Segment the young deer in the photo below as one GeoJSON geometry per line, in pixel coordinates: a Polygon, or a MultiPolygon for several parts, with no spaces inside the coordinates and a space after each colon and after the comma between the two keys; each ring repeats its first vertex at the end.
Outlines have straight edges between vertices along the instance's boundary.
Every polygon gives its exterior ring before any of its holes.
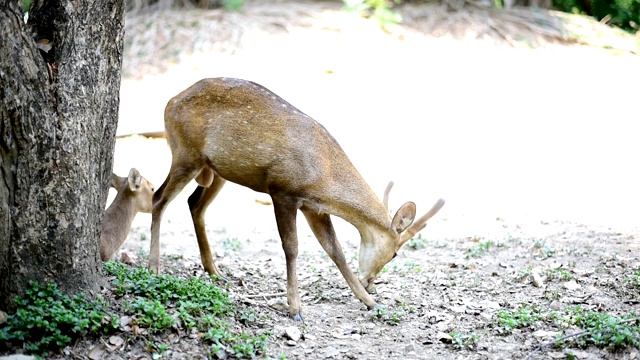
{"type": "Polygon", "coordinates": [[[296,211],[301,210],[317,239],[341,272],[356,297],[372,310],[377,304],[367,291],[378,273],[396,254],[401,246],[425,226],[427,220],[439,211],[445,202],[439,199],[429,212],[415,222],[416,205],[411,202],[404,204],[391,219],[386,205],[390,186],[386,190],[384,204],[380,201],[352,164],[337,142],[324,127],[269,90],[253,82],[228,78],[213,78],[199,81],[170,100],[165,108],[165,134],[172,153],[171,168],[165,181],[155,194],[153,201],[149,268],[159,272],[159,241],[161,218],[166,207],[191,179],[195,178],[199,186],[188,199],[203,265],[207,273],[222,276],[214,263],[205,231],[204,214],[227,180],[270,195],[273,203],[277,225],[285,255],[287,274],[287,294],[290,316],[296,320],[302,320],[296,268],[298,241],[296,230],[296,211]],[[349,268],[331,222],[329,214],[341,217],[355,226],[361,235],[359,258],[359,279],[349,268]]]}
{"type": "Polygon", "coordinates": [[[126,239],[130,229],[132,221],[138,212],[151,213],[152,209],[153,187],[145,178],[141,176],[137,169],[132,168],[127,178],[120,177],[113,173],[111,177],[111,186],[115,188],[118,192],[115,198],[111,204],[105,211],[103,219],[102,230],[100,241],[100,256],[103,261],[110,260],[126,239]]]}

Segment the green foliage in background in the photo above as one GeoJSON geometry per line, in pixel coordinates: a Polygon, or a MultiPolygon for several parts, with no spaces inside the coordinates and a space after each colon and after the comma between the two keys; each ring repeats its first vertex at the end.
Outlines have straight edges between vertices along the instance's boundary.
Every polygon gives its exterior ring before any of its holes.
{"type": "Polygon", "coordinates": [[[240,11],[242,8],[244,4],[244,0],[222,0],[223,7],[228,11],[235,12],[240,11]]]}
{"type": "Polygon", "coordinates": [[[343,0],[344,5],[346,10],[360,14],[367,17],[372,17],[378,20],[382,26],[390,24],[397,24],[402,22],[402,17],[399,13],[392,10],[391,9],[394,4],[399,4],[403,2],[402,0],[394,0],[393,3],[387,0],[343,0]]]}
{"type": "MultiPolygon", "coordinates": [[[[608,24],[632,31],[638,31],[640,26],[640,0],[552,0],[553,8],[560,11],[577,14],[583,14],[592,16],[599,21],[605,19],[608,24]]],[[[411,2],[411,0],[343,0],[344,5],[347,10],[359,13],[361,15],[374,18],[380,21],[381,25],[393,24],[402,22],[402,16],[397,12],[393,10],[393,6],[404,3],[411,2]]],[[[495,7],[501,8],[503,4],[503,0],[495,0],[493,3],[495,7]]],[[[430,0],[415,0],[419,2],[427,2],[430,0]]]]}
{"type": "Polygon", "coordinates": [[[23,10],[25,13],[29,11],[32,1],[33,0],[22,0],[23,10]]]}
{"type": "Polygon", "coordinates": [[[617,26],[626,30],[638,31],[640,23],[640,0],[593,0],[589,1],[581,0],[553,0],[553,7],[558,10],[571,13],[590,15],[599,20],[608,19],[607,23],[613,25],[617,26]]]}

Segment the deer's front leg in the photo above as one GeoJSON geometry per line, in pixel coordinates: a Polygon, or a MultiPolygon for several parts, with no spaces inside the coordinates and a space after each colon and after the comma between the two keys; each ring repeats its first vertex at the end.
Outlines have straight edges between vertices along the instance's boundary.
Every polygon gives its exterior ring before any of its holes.
{"type": "Polygon", "coordinates": [[[334,262],[344,277],[355,296],[366,305],[369,310],[374,309],[377,305],[372,296],[368,293],[352,270],[348,266],[344,253],[338,241],[329,214],[319,214],[314,211],[303,208],[301,209],[313,232],[323,248],[334,262]]]}
{"type": "Polygon", "coordinates": [[[192,218],[201,256],[201,261],[206,272],[210,275],[215,275],[226,281],[228,280],[216,266],[206,233],[204,217],[207,208],[217,195],[226,181],[219,176],[215,176],[209,187],[198,186],[188,200],[189,207],[191,211],[192,218]]]}
{"type": "Polygon", "coordinates": [[[149,269],[159,274],[160,266],[160,228],[162,217],[166,207],[198,172],[197,164],[183,163],[177,162],[178,166],[173,163],[169,174],[164,182],[154,194],[153,199],[150,249],[149,258],[149,269]]]}
{"type": "Polygon", "coordinates": [[[283,249],[285,254],[287,273],[287,296],[289,308],[289,315],[296,321],[303,321],[303,317],[301,311],[301,303],[298,288],[298,283],[296,271],[296,266],[298,251],[298,244],[296,222],[297,207],[295,201],[286,198],[280,199],[272,196],[278,230],[281,238],[283,249]]]}
{"type": "Polygon", "coordinates": [[[159,252],[160,248],[159,244],[160,230],[160,226],[163,214],[166,207],[167,203],[162,196],[164,188],[166,187],[167,179],[154,195],[154,199],[152,211],[151,238],[149,256],[149,262],[148,269],[156,273],[159,273],[160,263],[159,259],[160,255],[159,252]]]}

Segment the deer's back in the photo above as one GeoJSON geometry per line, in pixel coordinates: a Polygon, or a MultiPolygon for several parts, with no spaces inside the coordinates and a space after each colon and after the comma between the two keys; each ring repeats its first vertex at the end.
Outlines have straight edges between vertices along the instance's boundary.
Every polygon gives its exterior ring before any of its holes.
{"type": "Polygon", "coordinates": [[[278,190],[306,192],[340,177],[350,177],[355,170],[335,139],[318,123],[269,90],[253,82],[237,79],[216,78],[201,80],[170,100],[165,110],[165,125],[168,141],[174,155],[176,151],[188,151],[188,157],[202,158],[223,178],[258,191],[269,193],[278,190]]]}

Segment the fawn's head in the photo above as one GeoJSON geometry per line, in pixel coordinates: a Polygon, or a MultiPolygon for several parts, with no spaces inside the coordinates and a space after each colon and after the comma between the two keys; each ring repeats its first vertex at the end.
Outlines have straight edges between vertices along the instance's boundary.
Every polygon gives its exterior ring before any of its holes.
{"type": "Polygon", "coordinates": [[[123,195],[132,198],[137,212],[151,213],[153,205],[153,201],[154,187],[148,180],[141,176],[138,170],[134,168],[132,168],[129,173],[128,177],[120,177],[112,172],[111,179],[111,186],[115,188],[119,193],[125,191],[123,195]]]}

